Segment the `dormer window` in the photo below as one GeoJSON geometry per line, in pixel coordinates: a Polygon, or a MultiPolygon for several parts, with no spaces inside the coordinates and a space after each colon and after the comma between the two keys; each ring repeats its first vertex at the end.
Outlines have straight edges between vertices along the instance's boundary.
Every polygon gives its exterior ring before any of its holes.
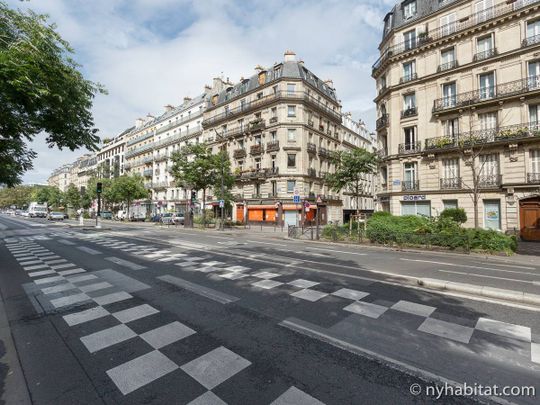
{"type": "Polygon", "coordinates": [[[403,13],[404,19],[408,19],[411,18],[416,15],[417,12],[416,1],[417,0],[414,0],[410,1],[404,2],[403,6],[403,13]]]}

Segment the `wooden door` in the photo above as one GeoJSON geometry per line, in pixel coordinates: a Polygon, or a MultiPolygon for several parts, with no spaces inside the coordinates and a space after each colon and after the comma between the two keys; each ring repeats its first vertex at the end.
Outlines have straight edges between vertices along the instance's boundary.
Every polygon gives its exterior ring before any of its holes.
{"type": "Polygon", "coordinates": [[[535,241],[533,240],[540,241],[540,197],[536,198],[525,200],[520,201],[520,216],[521,232],[521,236],[524,240],[535,241]]]}

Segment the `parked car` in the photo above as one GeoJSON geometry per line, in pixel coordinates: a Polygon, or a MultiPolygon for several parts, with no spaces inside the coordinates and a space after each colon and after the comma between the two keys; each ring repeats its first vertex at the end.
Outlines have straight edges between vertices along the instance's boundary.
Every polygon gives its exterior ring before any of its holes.
{"type": "Polygon", "coordinates": [[[69,216],[67,212],[64,212],[63,215],[64,215],[64,219],[69,219],[69,216]]]}
{"type": "Polygon", "coordinates": [[[54,212],[54,211],[47,214],[47,220],[64,220],[64,213],[60,212],[54,212]]]}
{"type": "Polygon", "coordinates": [[[117,220],[121,220],[121,221],[125,220],[127,216],[127,212],[123,210],[119,210],[116,215],[115,218],[117,220]]]}
{"type": "Polygon", "coordinates": [[[151,222],[160,222],[162,215],[161,213],[158,213],[154,214],[151,218],[151,222]]]}
{"type": "Polygon", "coordinates": [[[174,220],[175,224],[180,225],[184,225],[185,221],[185,218],[183,213],[175,213],[174,218],[174,220]]]}
{"type": "Polygon", "coordinates": [[[161,217],[160,222],[166,225],[184,225],[184,219],[185,221],[183,214],[179,213],[163,213],[161,217]]]}
{"type": "Polygon", "coordinates": [[[113,219],[113,215],[111,211],[101,211],[101,213],[100,214],[102,219],[107,219],[111,220],[113,219]]]}
{"type": "Polygon", "coordinates": [[[29,217],[29,212],[27,210],[23,210],[25,211],[22,211],[21,216],[25,217],[29,217]]]}

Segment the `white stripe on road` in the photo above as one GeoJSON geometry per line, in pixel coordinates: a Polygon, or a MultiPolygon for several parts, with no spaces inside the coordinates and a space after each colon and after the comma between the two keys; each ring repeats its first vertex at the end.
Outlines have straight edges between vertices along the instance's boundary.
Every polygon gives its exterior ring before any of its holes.
{"type": "MultiPolygon", "coordinates": [[[[493,269],[489,267],[478,266],[463,264],[459,264],[443,262],[434,261],[426,260],[414,259],[400,258],[400,260],[404,261],[408,261],[425,263],[441,265],[449,266],[454,267],[463,267],[477,269],[496,271],[502,271],[497,269],[493,269]]],[[[516,270],[516,273],[526,274],[530,274],[532,273],[528,273],[518,272],[516,270]]],[[[506,266],[501,264],[500,264],[497,266],[506,266]]],[[[509,266],[507,267],[511,267],[513,266],[509,266]]]]}
{"type": "Polygon", "coordinates": [[[531,281],[516,279],[500,277],[495,276],[483,275],[472,273],[453,271],[451,271],[439,269],[438,271],[440,272],[454,274],[464,275],[481,278],[486,278],[503,280],[517,282],[536,285],[538,284],[533,281],[531,281]]]}
{"type": "Polygon", "coordinates": [[[129,261],[115,257],[108,257],[104,259],[107,260],[124,267],[127,267],[133,270],[140,270],[145,268],[145,267],[129,261]]]}
{"type": "Polygon", "coordinates": [[[285,247],[288,245],[286,244],[273,243],[265,242],[250,240],[246,240],[246,242],[253,243],[261,244],[272,245],[278,246],[285,247]]]}
{"type": "Polygon", "coordinates": [[[101,254],[101,252],[97,250],[84,246],[77,246],[77,250],[78,249],[82,251],[92,255],[96,255],[101,254]]]}

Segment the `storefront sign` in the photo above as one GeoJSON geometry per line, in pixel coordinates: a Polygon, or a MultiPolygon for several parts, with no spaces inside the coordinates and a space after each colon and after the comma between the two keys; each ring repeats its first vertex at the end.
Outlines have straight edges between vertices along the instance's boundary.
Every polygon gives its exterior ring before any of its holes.
{"type": "Polygon", "coordinates": [[[426,200],[426,195],[404,195],[403,197],[403,201],[419,201],[426,200]]]}
{"type": "Polygon", "coordinates": [[[392,184],[395,186],[399,186],[401,185],[401,181],[400,179],[397,179],[393,180],[392,184]]]}

